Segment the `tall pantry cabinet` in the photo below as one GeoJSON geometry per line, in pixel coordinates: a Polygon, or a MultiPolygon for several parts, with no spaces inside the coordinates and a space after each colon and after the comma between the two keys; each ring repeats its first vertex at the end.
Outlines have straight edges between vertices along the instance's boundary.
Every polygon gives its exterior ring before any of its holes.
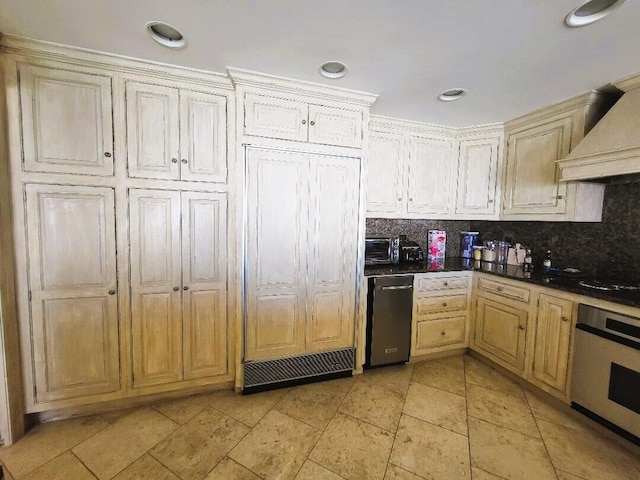
{"type": "Polygon", "coordinates": [[[234,151],[227,138],[233,138],[235,105],[232,85],[226,76],[189,71],[84,51],[69,51],[63,46],[41,50],[36,41],[5,39],[3,63],[9,116],[9,142],[18,307],[26,414],[220,383],[230,384],[233,377],[233,330],[228,318],[234,302],[229,298],[229,274],[228,207],[233,204],[228,181],[228,155],[234,151]]]}

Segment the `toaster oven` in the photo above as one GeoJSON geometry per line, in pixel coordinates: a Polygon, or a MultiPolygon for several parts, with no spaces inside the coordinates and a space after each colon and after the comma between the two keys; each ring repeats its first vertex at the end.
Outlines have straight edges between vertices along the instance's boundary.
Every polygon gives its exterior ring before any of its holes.
{"type": "Polygon", "coordinates": [[[365,265],[378,265],[395,264],[399,263],[400,253],[400,242],[398,236],[394,236],[372,235],[365,238],[365,265]]]}

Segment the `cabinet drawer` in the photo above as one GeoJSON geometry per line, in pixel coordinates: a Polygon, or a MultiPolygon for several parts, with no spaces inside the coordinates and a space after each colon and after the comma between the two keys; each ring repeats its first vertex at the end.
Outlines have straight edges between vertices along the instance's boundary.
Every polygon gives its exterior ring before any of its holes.
{"type": "Polygon", "coordinates": [[[417,313],[421,315],[437,312],[442,312],[460,310],[466,310],[467,306],[467,295],[451,295],[453,296],[425,297],[417,299],[417,313]]]}
{"type": "Polygon", "coordinates": [[[435,320],[428,320],[417,322],[416,350],[440,347],[448,345],[464,343],[465,339],[465,334],[466,316],[456,316],[452,317],[435,320]]]}
{"type": "Polygon", "coordinates": [[[530,291],[529,289],[495,281],[484,278],[479,278],[478,283],[478,289],[501,296],[518,300],[523,302],[528,303],[530,298],[530,291]]]}
{"type": "Polygon", "coordinates": [[[417,279],[415,287],[417,291],[427,291],[453,289],[466,289],[468,286],[468,277],[464,276],[465,277],[456,276],[458,277],[438,277],[434,278],[426,277],[417,279]]]}

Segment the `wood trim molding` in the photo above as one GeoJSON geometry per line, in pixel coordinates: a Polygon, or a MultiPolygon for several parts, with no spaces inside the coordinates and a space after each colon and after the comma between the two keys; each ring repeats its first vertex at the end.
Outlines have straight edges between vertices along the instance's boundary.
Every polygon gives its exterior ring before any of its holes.
{"type": "Polygon", "coordinates": [[[225,74],[184,67],[108,53],[82,48],[69,46],[11,35],[4,34],[0,35],[0,53],[9,54],[37,59],[68,63],[103,69],[107,69],[112,72],[151,75],[155,78],[209,85],[228,90],[234,90],[233,84],[225,74]]]}
{"type": "Polygon", "coordinates": [[[274,90],[299,95],[307,96],[325,100],[337,101],[369,107],[377,100],[378,95],[364,92],[329,86],[313,82],[303,81],[231,67],[227,67],[227,71],[230,79],[236,85],[274,90]]]}

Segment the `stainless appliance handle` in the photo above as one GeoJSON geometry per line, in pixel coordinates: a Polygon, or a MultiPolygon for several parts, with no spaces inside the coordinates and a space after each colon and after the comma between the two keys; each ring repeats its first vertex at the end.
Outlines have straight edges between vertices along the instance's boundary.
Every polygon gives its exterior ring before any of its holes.
{"type": "Polygon", "coordinates": [[[414,287],[411,285],[401,285],[397,286],[382,286],[381,289],[384,290],[402,290],[411,289],[414,287]]]}

